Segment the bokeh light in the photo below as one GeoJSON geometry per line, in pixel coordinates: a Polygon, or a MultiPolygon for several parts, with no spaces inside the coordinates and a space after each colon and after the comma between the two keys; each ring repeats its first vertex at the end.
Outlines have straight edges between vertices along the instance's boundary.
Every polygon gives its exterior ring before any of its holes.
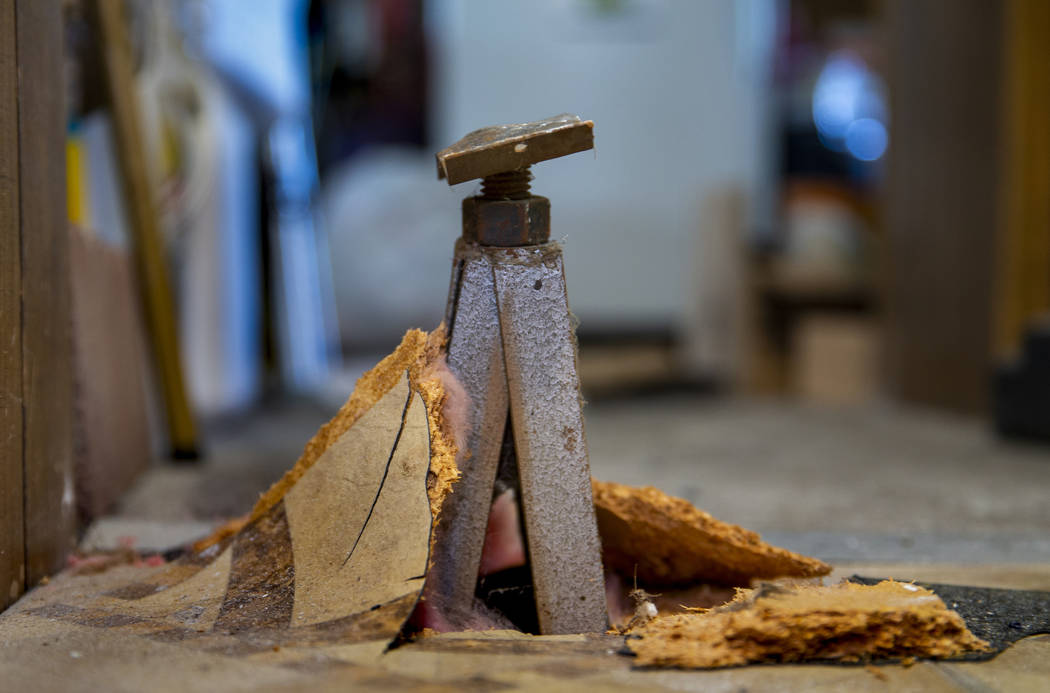
{"type": "Polygon", "coordinates": [[[849,53],[839,52],[830,55],[815,84],[812,99],[812,116],[821,142],[832,151],[846,152],[860,161],[875,161],[883,155],[888,144],[887,117],[883,87],[878,78],[862,60],[849,53]]]}

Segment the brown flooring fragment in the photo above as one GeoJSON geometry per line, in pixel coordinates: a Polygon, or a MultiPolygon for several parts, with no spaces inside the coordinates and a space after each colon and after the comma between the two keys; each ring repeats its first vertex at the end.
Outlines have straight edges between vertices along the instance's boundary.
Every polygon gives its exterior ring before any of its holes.
{"type": "Polygon", "coordinates": [[[625,576],[632,576],[636,568],[638,580],[647,586],[680,585],[703,583],[732,586],[749,586],[754,579],[770,579],[786,577],[807,578],[827,575],[832,569],[826,563],[764,543],[757,533],[718,520],[684,500],[670,496],[653,487],[640,488],[593,480],[593,494],[605,565],[625,576]]]}
{"type": "Polygon", "coordinates": [[[233,545],[231,570],[225,599],[220,609],[215,628],[223,632],[259,628],[283,628],[290,625],[295,587],[295,571],[291,538],[283,501],[279,502],[264,515],[254,520],[236,536],[233,545]]]}
{"type": "Polygon", "coordinates": [[[108,596],[130,600],[139,599],[150,596],[192,578],[203,569],[211,564],[227,547],[233,541],[233,533],[209,542],[200,550],[192,550],[171,563],[165,565],[163,570],[155,572],[142,581],[129,583],[107,593],[108,596]]]}
{"type": "Polygon", "coordinates": [[[334,417],[322,427],[307,443],[303,453],[295,465],[260,498],[252,513],[252,518],[258,518],[279,501],[326,450],[354,425],[358,419],[392,389],[407,369],[412,388],[422,396],[427,409],[431,440],[431,465],[428,480],[428,491],[433,515],[436,520],[443,499],[458,476],[455,460],[457,450],[453,425],[443,414],[450,393],[445,386],[443,363],[446,336],[443,324],[429,334],[415,328],[408,331],[396,349],[358,379],[353,392],[334,417]]]}
{"type": "MultiPolygon", "coordinates": [[[[362,640],[371,624],[347,620],[301,628],[221,633],[152,618],[141,620],[124,616],[125,601],[109,599],[92,606],[98,594],[132,581],[143,582],[156,568],[127,565],[96,575],[74,576],[67,573],[55,577],[48,586],[36,588],[0,617],[0,690],[57,691],[253,691],[446,690],[455,693],[478,690],[699,691],[769,693],[788,691],[917,692],[1032,691],[1050,690],[1050,636],[1034,636],[1016,643],[993,660],[980,662],[920,661],[908,668],[895,663],[877,666],[885,681],[863,668],[807,664],[699,670],[638,668],[634,657],[622,656],[623,636],[533,636],[512,632],[456,633],[423,638],[389,651],[381,631],[375,641],[362,640]]],[[[975,581],[995,584],[1003,569],[994,565],[984,579],[973,566],[975,581]]],[[[947,565],[928,577],[943,581],[953,576],[955,568],[947,565]]],[[[401,604],[388,604],[372,612],[381,623],[384,610],[401,611],[401,604]]],[[[882,566],[897,575],[893,566],[882,566]]]]}
{"type": "Polygon", "coordinates": [[[392,633],[396,633],[402,628],[407,614],[411,613],[418,599],[418,594],[411,593],[374,607],[368,611],[354,614],[333,620],[293,629],[282,635],[282,644],[299,646],[314,643],[324,643],[337,642],[342,644],[376,640],[389,640],[392,633]]]}
{"type": "Polygon", "coordinates": [[[741,589],[731,603],[702,612],[660,617],[633,631],[627,646],[636,654],[639,667],[715,668],[758,662],[795,662],[811,660],[857,661],[872,658],[946,658],[987,649],[987,644],[970,633],[960,615],[950,610],[936,594],[913,584],[887,581],[872,586],[843,583],[829,587],[808,585],[784,587],[766,586],[755,590],[741,589]]]}
{"type": "Polygon", "coordinates": [[[421,334],[414,351],[407,347],[394,354],[416,359],[387,386],[385,371],[365,378],[367,399],[380,395],[296,477],[275,502],[237,531],[156,570],[123,571],[119,564],[59,595],[55,590],[91,576],[70,572],[51,580],[50,599],[25,613],[34,620],[101,629],[115,629],[160,643],[182,643],[202,651],[244,656],[279,647],[394,639],[413,610],[423,588],[436,506],[443,484],[455,473],[454,445],[432,454],[432,441],[452,434],[435,430],[434,406],[444,408],[447,376],[442,373],[441,338],[421,334]]]}

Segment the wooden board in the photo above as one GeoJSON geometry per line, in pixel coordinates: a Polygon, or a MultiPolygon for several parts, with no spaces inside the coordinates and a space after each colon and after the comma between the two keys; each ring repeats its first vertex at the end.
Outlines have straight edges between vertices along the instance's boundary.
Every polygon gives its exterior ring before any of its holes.
{"type": "Polygon", "coordinates": [[[26,574],[27,584],[32,585],[61,566],[74,540],[71,442],[72,406],[70,289],[65,184],[65,125],[61,6],[59,0],[17,0],[16,5],[16,44],[19,80],[18,92],[20,211],[22,273],[22,388],[23,402],[26,574]]]}
{"type": "Polygon", "coordinates": [[[177,458],[196,458],[199,453],[197,430],[185,385],[179,349],[173,296],[147,161],[145,155],[140,112],[134,80],[132,51],[122,4],[119,0],[93,0],[92,7],[95,14],[102,62],[104,66],[110,113],[114,126],[114,137],[121,173],[121,183],[129,213],[132,249],[142,293],[146,323],[150,336],[154,363],[161,386],[172,453],[177,458]]]}
{"type": "Polygon", "coordinates": [[[21,263],[19,234],[17,72],[15,45],[15,0],[0,0],[0,264],[0,397],[0,610],[22,593],[24,562],[23,537],[22,426],[21,263]]]}
{"type": "Polygon", "coordinates": [[[797,395],[809,402],[828,405],[856,405],[872,401],[879,392],[878,353],[879,334],[877,321],[873,317],[863,316],[814,314],[802,317],[796,324],[792,335],[793,357],[791,363],[792,388],[797,395]]]}
{"type": "Polygon", "coordinates": [[[127,252],[110,245],[76,227],[69,226],[72,294],[75,390],[76,394],[74,460],[76,502],[80,521],[86,524],[108,511],[150,462],[151,450],[146,384],[147,370],[145,334],[140,317],[132,268],[127,252]]]}
{"type": "Polygon", "coordinates": [[[995,335],[996,356],[1009,359],[1018,353],[1025,331],[1037,317],[1050,310],[1050,131],[1046,128],[1050,118],[1050,62],[1047,58],[1047,46],[1050,41],[1050,4],[1042,0],[1010,0],[1006,5],[1004,60],[1005,88],[1003,174],[1001,178],[1002,230],[999,246],[995,335]]]}
{"type": "Polygon", "coordinates": [[[948,11],[938,3],[897,0],[887,3],[886,29],[892,129],[886,188],[886,347],[888,383],[893,394],[903,399],[956,410],[979,412],[987,407],[991,353],[993,276],[1001,136],[999,112],[1002,5],[981,0],[957,0],[948,11]]]}

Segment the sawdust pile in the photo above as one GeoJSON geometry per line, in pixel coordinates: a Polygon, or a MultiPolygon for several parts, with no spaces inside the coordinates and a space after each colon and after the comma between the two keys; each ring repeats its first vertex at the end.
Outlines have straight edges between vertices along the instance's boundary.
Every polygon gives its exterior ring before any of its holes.
{"type": "Polygon", "coordinates": [[[640,666],[692,668],[714,668],[762,662],[796,662],[808,660],[862,661],[870,658],[903,657],[943,658],[988,650],[988,644],[972,635],[959,615],[949,609],[933,592],[912,584],[887,581],[871,586],[845,583],[833,586],[764,586],[757,589],[741,589],[729,604],[695,613],[658,617],[633,631],[628,643],[640,666]]]}
{"type": "Polygon", "coordinates": [[[763,542],[757,533],[718,520],[683,499],[672,497],[653,487],[638,488],[594,480],[593,487],[596,515],[603,546],[605,567],[630,576],[637,567],[637,579],[648,586],[680,586],[700,583],[731,586],[750,586],[753,580],[765,580],[784,577],[807,578],[828,575],[832,567],[822,562],[763,542]]]}

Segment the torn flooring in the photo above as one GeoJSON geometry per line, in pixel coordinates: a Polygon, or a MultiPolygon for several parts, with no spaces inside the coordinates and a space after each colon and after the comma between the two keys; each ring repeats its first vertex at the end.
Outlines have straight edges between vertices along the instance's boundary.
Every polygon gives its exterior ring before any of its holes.
{"type": "MultiPolygon", "coordinates": [[[[163,642],[203,653],[223,652],[236,657],[270,657],[265,653],[295,648],[298,657],[355,643],[387,643],[399,632],[421,593],[435,516],[440,521],[440,504],[455,476],[455,427],[444,413],[449,393],[438,367],[441,336],[413,331],[392,355],[364,377],[342,411],[311,440],[301,460],[258,504],[247,524],[219,533],[174,564],[160,568],[123,568],[90,578],[66,576],[35,592],[0,619],[0,629],[15,640],[28,641],[64,622],[68,630],[98,629],[128,645],[128,638],[144,638],[142,645],[163,642]]],[[[716,521],[688,504],[651,489],[640,490],[595,482],[595,497],[611,567],[622,573],[633,563],[652,584],[681,585],[704,578],[724,584],[748,584],[751,577],[809,576],[827,573],[827,565],[763,544],[754,533],[716,521]]],[[[622,639],[601,636],[584,641],[601,643],[605,656],[621,650],[622,639]]],[[[402,648],[433,648],[426,638],[402,648]]],[[[538,638],[529,643],[561,642],[538,638]]]]}

